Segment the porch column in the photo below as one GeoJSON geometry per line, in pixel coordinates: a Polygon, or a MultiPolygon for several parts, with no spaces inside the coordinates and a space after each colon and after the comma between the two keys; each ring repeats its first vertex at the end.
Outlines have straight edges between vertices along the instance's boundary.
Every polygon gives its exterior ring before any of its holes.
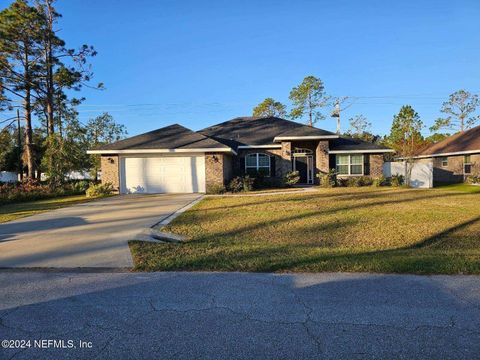
{"type": "Polygon", "coordinates": [[[384,175],[383,174],[384,155],[382,154],[372,154],[363,156],[370,156],[370,176],[373,178],[379,178],[384,175]]]}
{"type": "MultiPolygon", "coordinates": [[[[329,145],[328,140],[322,140],[318,142],[316,149],[316,173],[328,173],[329,169],[329,145]]],[[[317,178],[316,181],[318,180],[317,178]]]]}
{"type": "Polygon", "coordinates": [[[285,141],[281,143],[282,148],[281,149],[281,172],[282,173],[278,174],[281,178],[282,177],[292,170],[291,142],[287,141],[285,141]]]}

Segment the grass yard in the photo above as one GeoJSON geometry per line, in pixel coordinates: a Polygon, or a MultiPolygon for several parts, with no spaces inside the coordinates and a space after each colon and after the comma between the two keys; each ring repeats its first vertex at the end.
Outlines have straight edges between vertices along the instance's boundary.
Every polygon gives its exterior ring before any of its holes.
{"type": "Polygon", "coordinates": [[[251,197],[217,197],[207,198],[179,217],[164,230],[187,236],[188,242],[180,245],[147,243],[134,241],[130,242],[136,271],[179,270],[282,272],[354,271],[408,273],[480,273],[480,194],[465,192],[452,188],[447,189],[421,190],[382,188],[338,188],[334,189],[320,189],[314,193],[251,197]]]}
{"type": "Polygon", "coordinates": [[[28,202],[16,203],[0,205],[0,223],[11,221],[23,217],[29,216],[38,213],[58,208],[83,202],[90,200],[84,195],[76,195],[74,196],[66,196],[34,201],[28,202]]]}
{"type": "Polygon", "coordinates": [[[436,187],[435,189],[440,190],[458,191],[462,192],[471,193],[480,193],[480,186],[478,185],[472,185],[460,183],[460,184],[443,185],[443,186],[436,187]]]}

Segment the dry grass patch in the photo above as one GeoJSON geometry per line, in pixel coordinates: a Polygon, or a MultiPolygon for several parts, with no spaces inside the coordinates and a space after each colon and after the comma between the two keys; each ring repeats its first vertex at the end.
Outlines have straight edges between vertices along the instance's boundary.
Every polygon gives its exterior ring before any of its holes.
{"type": "Polygon", "coordinates": [[[182,245],[163,245],[132,242],[131,247],[137,270],[210,270],[243,271],[365,271],[431,273],[480,273],[480,195],[456,191],[395,189],[387,188],[338,188],[334,189],[322,189],[314,193],[291,194],[259,197],[225,197],[207,198],[175,220],[166,230],[186,236],[189,241],[182,245]]]}

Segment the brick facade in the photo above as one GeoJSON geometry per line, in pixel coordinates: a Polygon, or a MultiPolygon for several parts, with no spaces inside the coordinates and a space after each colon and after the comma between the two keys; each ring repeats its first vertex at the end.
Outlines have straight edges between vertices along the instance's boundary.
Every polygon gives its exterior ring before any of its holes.
{"type": "Polygon", "coordinates": [[[379,178],[384,175],[383,174],[384,157],[383,154],[369,154],[371,155],[366,155],[364,156],[369,156],[370,172],[370,177],[373,178],[379,178]]]}
{"type": "Polygon", "coordinates": [[[209,187],[216,186],[227,185],[229,181],[233,178],[233,164],[234,162],[232,157],[230,154],[218,153],[205,153],[205,175],[206,189],[209,193],[209,187]]]}
{"type": "Polygon", "coordinates": [[[329,145],[328,141],[319,141],[316,147],[315,152],[315,157],[316,157],[315,161],[317,172],[318,173],[328,173],[330,168],[329,163],[329,145]]]}
{"type": "Polygon", "coordinates": [[[472,169],[472,174],[478,176],[480,176],[480,153],[478,154],[473,154],[471,155],[472,169]]]}
{"type": "Polygon", "coordinates": [[[107,155],[105,156],[101,156],[101,180],[102,184],[111,183],[116,191],[119,191],[120,186],[119,179],[119,157],[116,155],[107,155]]]}
{"type": "MultiPolygon", "coordinates": [[[[464,179],[464,155],[458,155],[454,156],[447,156],[447,166],[443,166],[442,163],[443,157],[436,157],[432,158],[433,166],[433,181],[437,183],[451,183],[462,182],[464,179]]],[[[472,166],[471,175],[480,175],[480,154],[471,154],[470,159],[472,166]]]]}

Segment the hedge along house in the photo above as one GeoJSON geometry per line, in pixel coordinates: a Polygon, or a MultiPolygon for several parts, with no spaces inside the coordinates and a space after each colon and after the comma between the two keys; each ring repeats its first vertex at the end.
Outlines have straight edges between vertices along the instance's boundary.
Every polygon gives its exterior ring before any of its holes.
{"type": "Polygon", "coordinates": [[[331,132],[283,119],[272,117],[261,118],[241,117],[195,132],[180,125],[173,125],[129,138],[87,152],[101,155],[102,183],[111,183],[121,193],[207,192],[210,186],[225,185],[235,176],[250,175],[254,177],[260,176],[273,185],[280,185],[284,176],[291,171],[299,171],[301,184],[314,184],[318,182],[317,173],[327,173],[332,168],[337,170],[339,176],[369,176],[375,178],[383,175],[384,154],[393,150],[359,140],[343,137],[331,132]]]}
{"type": "Polygon", "coordinates": [[[453,135],[437,143],[431,145],[422,150],[415,158],[418,163],[427,163],[431,162],[433,165],[433,183],[435,184],[463,182],[467,176],[480,176],[480,125],[471,129],[453,135]]]}

